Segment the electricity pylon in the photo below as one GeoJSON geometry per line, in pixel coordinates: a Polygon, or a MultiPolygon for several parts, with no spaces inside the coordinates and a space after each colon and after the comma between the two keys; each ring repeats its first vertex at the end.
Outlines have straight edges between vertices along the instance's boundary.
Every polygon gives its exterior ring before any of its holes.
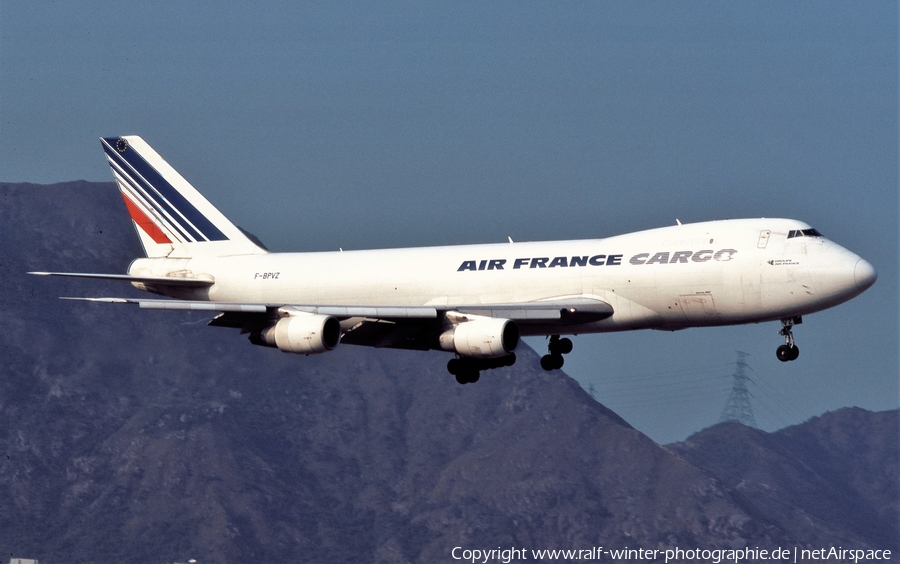
{"type": "Polygon", "coordinates": [[[751,380],[746,374],[746,369],[750,367],[745,363],[745,359],[749,354],[737,350],[738,358],[736,365],[736,370],[733,376],[733,384],[725,407],[720,418],[720,422],[733,421],[737,422],[749,427],[757,428],[750,401],[750,392],[748,391],[746,383],[751,380]]]}

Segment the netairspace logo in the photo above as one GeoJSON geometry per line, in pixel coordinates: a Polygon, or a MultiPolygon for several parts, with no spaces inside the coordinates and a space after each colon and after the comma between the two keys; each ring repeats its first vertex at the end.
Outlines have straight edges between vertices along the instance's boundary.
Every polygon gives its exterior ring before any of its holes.
{"type": "Polygon", "coordinates": [[[716,564],[729,563],[740,564],[746,561],[771,561],[796,563],[823,560],[852,562],[856,564],[867,561],[891,561],[891,550],[875,550],[845,549],[841,547],[822,548],[818,549],[778,548],[772,550],[756,548],[732,549],[682,549],[677,547],[673,549],[605,549],[601,546],[588,549],[543,549],[539,550],[522,548],[470,549],[455,547],[450,554],[453,559],[474,564],[487,564],[491,562],[507,563],[525,561],[594,561],[603,560],[620,561],[637,560],[673,562],[696,561],[716,564]]]}

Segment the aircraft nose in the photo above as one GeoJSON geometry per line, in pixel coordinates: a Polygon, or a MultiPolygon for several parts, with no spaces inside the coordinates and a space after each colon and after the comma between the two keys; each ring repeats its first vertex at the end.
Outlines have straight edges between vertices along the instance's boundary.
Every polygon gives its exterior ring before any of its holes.
{"type": "Polygon", "coordinates": [[[877,273],[871,264],[867,261],[860,258],[857,262],[855,267],[854,274],[856,286],[860,291],[864,291],[873,285],[877,278],[877,273]]]}

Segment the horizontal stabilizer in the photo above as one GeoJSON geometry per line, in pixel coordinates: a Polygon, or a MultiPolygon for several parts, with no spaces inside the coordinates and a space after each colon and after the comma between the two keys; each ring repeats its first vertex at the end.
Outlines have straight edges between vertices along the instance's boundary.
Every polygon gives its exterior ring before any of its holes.
{"type": "Polygon", "coordinates": [[[148,284],[159,284],[172,286],[189,287],[205,287],[213,285],[215,280],[203,278],[171,277],[154,277],[111,274],[91,273],[70,273],[48,272],[28,272],[28,274],[42,276],[54,276],[84,278],[101,279],[130,282],[136,282],[148,284]]]}

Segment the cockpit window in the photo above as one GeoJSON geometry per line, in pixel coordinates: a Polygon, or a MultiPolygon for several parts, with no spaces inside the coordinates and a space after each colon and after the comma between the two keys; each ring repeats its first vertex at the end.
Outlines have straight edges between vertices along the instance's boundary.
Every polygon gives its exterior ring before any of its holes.
{"type": "Polygon", "coordinates": [[[816,229],[812,228],[811,229],[795,230],[790,230],[787,236],[788,239],[798,237],[822,237],[821,233],[819,233],[816,229]]]}

